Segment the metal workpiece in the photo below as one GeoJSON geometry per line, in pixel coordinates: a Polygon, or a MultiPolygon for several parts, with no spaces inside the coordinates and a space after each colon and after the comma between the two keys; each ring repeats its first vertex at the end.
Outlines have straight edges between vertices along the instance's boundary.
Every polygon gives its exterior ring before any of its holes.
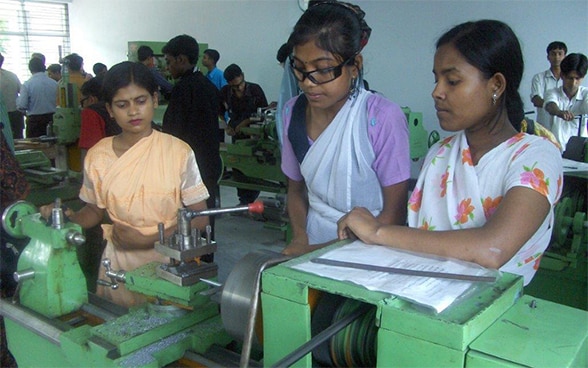
{"type": "Polygon", "coordinates": [[[64,221],[65,223],[63,209],[60,207],[54,207],[52,210],[51,216],[52,222],[51,226],[55,229],[59,229],[63,228],[64,221]]]}

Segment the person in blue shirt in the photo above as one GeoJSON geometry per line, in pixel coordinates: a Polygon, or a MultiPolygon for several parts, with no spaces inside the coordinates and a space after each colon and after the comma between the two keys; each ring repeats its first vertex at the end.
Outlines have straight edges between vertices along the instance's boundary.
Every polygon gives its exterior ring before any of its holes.
{"type": "Polygon", "coordinates": [[[147,66],[151,71],[155,79],[161,93],[165,100],[169,100],[173,88],[173,84],[169,82],[161,72],[157,68],[155,64],[155,59],[153,50],[150,46],[143,45],[138,48],[137,53],[137,57],[139,62],[147,66]]]}
{"type": "Polygon", "coordinates": [[[34,57],[29,60],[29,69],[32,75],[31,78],[24,83],[21,88],[20,94],[17,99],[16,103],[19,110],[26,113],[27,117],[26,122],[26,138],[40,137],[47,134],[47,125],[52,121],[56,108],[55,102],[57,98],[58,83],[52,79],[45,73],[46,69],[43,61],[40,58],[34,57]]]}
{"type": "MultiPolygon", "coordinates": [[[[228,84],[225,78],[222,70],[217,67],[217,64],[220,58],[220,55],[218,51],[213,49],[207,49],[203,52],[202,65],[208,69],[207,77],[217,88],[220,91],[222,87],[228,84]]],[[[225,142],[225,130],[219,127],[218,134],[219,142],[225,142]]],[[[228,112],[224,116],[226,122],[229,118],[228,112]]]]}
{"type": "Polygon", "coordinates": [[[218,51],[213,49],[207,49],[203,52],[202,65],[208,69],[207,78],[220,90],[223,86],[227,85],[227,81],[225,79],[223,75],[223,71],[218,68],[217,64],[220,58],[220,55],[218,51]]]}

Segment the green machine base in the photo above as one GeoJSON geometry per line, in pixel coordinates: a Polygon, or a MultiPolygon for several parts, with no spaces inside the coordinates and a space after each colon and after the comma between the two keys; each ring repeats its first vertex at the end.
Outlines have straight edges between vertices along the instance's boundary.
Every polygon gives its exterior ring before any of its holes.
{"type": "Polygon", "coordinates": [[[0,311],[6,316],[5,321],[9,349],[21,367],[159,367],[171,364],[182,358],[187,350],[202,354],[214,344],[224,346],[232,340],[223,330],[217,306],[213,304],[190,312],[186,311],[179,315],[174,311],[143,306],[133,309],[129,313],[94,326],[86,322],[91,322],[86,313],[69,316],[56,320],[46,318],[26,308],[16,306],[5,300],[0,300],[0,311]],[[29,327],[34,323],[34,328],[29,327]]]}
{"type": "MultiPolygon", "coordinates": [[[[262,306],[264,311],[271,311],[270,315],[264,314],[264,365],[272,366],[314,337],[311,326],[312,307],[308,297],[315,292],[333,294],[376,306],[376,358],[378,367],[537,367],[541,366],[560,367],[586,366],[588,354],[588,313],[582,310],[523,295],[522,278],[504,273],[496,283],[478,288],[439,314],[385,293],[370,291],[358,285],[326,278],[292,269],[290,265],[302,263],[331,249],[337,244],[281,264],[263,272],[262,306]]],[[[314,362],[310,353],[293,365],[299,367],[313,367],[314,362]]]]}

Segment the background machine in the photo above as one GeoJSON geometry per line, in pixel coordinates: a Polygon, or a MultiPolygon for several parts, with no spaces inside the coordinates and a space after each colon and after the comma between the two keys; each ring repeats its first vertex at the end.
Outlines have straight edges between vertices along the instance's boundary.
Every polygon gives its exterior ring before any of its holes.
{"type": "Polygon", "coordinates": [[[15,141],[15,154],[20,166],[24,169],[27,180],[31,186],[31,190],[27,200],[37,205],[50,203],[56,198],[60,198],[64,201],[77,201],[81,180],[81,170],[82,166],[80,152],[77,146],[81,125],[81,119],[77,88],[69,80],[67,60],[63,60],[62,77],[58,86],[59,99],[60,103],[53,117],[53,121],[49,124],[46,135],[38,138],[26,139],[15,141]]]}
{"type": "Polygon", "coordinates": [[[171,258],[167,264],[150,263],[133,270],[112,270],[105,260],[106,277],[100,283],[105,287],[116,288],[119,283],[148,297],[149,302],[127,310],[89,293],[75,256],[75,248],[83,245],[84,239],[77,225],[67,222],[59,207],[54,210],[51,221],[44,221],[30,203],[18,202],[3,212],[2,223],[6,231],[16,237],[29,237],[30,241],[20,258],[16,275],[19,285],[15,298],[0,300],[0,312],[5,319],[9,347],[20,367],[75,367],[248,366],[365,366],[398,367],[412,366],[483,367],[586,366],[588,362],[588,312],[525,295],[520,277],[507,274],[464,295],[453,305],[439,313],[383,292],[370,291],[361,286],[300,271],[292,267],[347,244],[343,241],[291,260],[279,254],[260,252],[249,253],[235,266],[223,286],[215,281],[216,265],[199,262],[198,256],[215,251],[216,243],[207,236],[189,228],[190,219],[197,216],[258,209],[245,206],[196,212],[178,210],[178,231],[168,238],[161,237],[154,247],[171,258]]]}
{"type": "MultiPolygon", "coordinates": [[[[249,139],[243,139],[221,146],[221,157],[226,171],[233,169],[239,170],[245,177],[241,176],[237,179],[229,174],[220,181],[220,185],[253,190],[274,194],[273,197],[260,197],[267,206],[263,216],[268,221],[266,226],[286,232],[286,241],[290,240],[286,207],[286,193],[287,179],[281,169],[281,150],[277,132],[275,109],[271,108],[264,110],[259,109],[252,120],[256,122],[241,131],[249,136],[249,139]]],[[[410,146],[410,156],[413,161],[417,161],[425,156],[429,147],[439,139],[439,134],[436,130],[428,134],[423,125],[423,118],[422,113],[413,111],[408,107],[402,108],[408,123],[410,146]]]]}

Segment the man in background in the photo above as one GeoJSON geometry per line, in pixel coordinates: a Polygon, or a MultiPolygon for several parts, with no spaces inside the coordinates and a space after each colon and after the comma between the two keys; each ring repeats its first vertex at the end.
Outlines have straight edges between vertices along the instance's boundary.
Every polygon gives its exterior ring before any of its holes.
{"type": "Polygon", "coordinates": [[[59,82],[60,79],[61,81],[61,65],[59,64],[52,64],[47,67],[47,73],[49,77],[57,82],[59,82]]]}
{"type": "MultiPolygon", "coordinates": [[[[83,70],[83,58],[76,53],[73,53],[64,57],[64,62],[67,66],[69,82],[74,85],[77,97],[77,104],[79,104],[81,100],[81,96],[80,89],[82,85],[86,82],[87,78],[87,74],[83,70]]],[[[58,101],[58,105],[61,106],[60,95],[57,95],[58,101]]]]}
{"type": "MultiPolygon", "coordinates": [[[[207,68],[208,72],[206,76],[217,88],[219,90],[224,86],[228,84],[224,77],[223,71],[218,68],[217,64],[220,58],[220,55],[218,51],[213,49],[206,49],[203,53],[202,65],[207,68]]],[[[219,142],[225,142],[225,125],[221,128],[219,125],[218,134],[219,138],[219,142]]],[[[225,114],[225,121],[228,120],[228,114],[225,114]]]]}
{"type": "MultiPolygon", "coordinates": [[[[180,35],[171,39],[162,49],[164,54],[168,69],[173,78],[177,80],[170,97],[168,106],[164,115],[162,127],[163,132],[170,134],[183,140],[190,145],[194,152],[201,175],[210,195],[207,204],[208,208],[216,208],[216,199],[218,195],[218,182],[220,178],[222,165],[219,151],[218,130],[218,108],[219,104],[218,91],[214,85],[196,68],[199,54],[199,47],[197,41],[189,35],[180,35]]],[[[214,231],[214,219],[211,215],[210,223],[214,231]]]]}
{"type": "MultiPolygon", "coordinates": [[[[224,116],[228,111],[229,119],[226,130],[228,135],[231,136],[234,142],[241,139],[250,138],[241,132],[241,129],[247,127],[253,122],[252,118],[256,113],[259,108],[268,108],[268,103],[265,94],[261,87],[257,84],[246,81],[243,73],[240,67],[235,64],[231,64],[224,70],[224,76],[228,84],[221,89],[221,105],[219,113],[220,118],[224,120],[224,116]]],[[[243,205],[251,203],[257,199],[259,191],[237,188],[237,192],[240,204],[243,205]]],[[[238,181],[246,179],[245,175],[233,167],[233,178],[238,181]]]]}
{"type": "Polygon", "coordinates": [[[21,83],[17,76],[14,73],[2,68],[4,57],[0,52],[0,89],[4,104],[8,113],[13,138],[18,139],[23,138],[24,120],[23,114],[17,109],[16,100],[21,88],[21,83]]]}
{"type": "Polygon", "coordinates": [[[17,106],[20,111],[25,112],[27,116],[26,133],[27,138],[39,137],[47,134],[47,126],[53,119],[53,115],[56,110],[55,102],[57,98],[57,82],[50,78],[45,72],[45,66],[42,60],[37,57],[32,57],[29,62],[29,69],[32,75],[30,79],[23,83],[20,94],[17,100],[17,106]]]}
{"type": "Polygon", "coordinates": [[[561,63],[561,70],[562,86],[548,91],[545,98],[545,109],[553,118],[552,130],[564,151],[569,140],[573,136],[580,136],[587,137],[588,133],[585,125],[581,126],[581,118],[575,118],[579,115],[588,114],[588,87],[580,86],[588,71],[588,59],[585,55],[578,53],[569,53],[561,63]]]}
{"type": "Polygon", "coordinates": [[[105,75],[108,69],[106,65],[102,63],[98,62],[93,65],[93,72],[95,77],[101,76],[105,75]]]}
{"type": "Polygon", "coordinates": [[[544,109],[545,95],[548,90],[561,86],[560,65],[567,52],[567,48],[566,44],[560,41],[554,41],[549,44],[546,50],[547,54],[547,59],[550,64],[550,68],[543,72],[537,74],[532,78],[531,95],[531,101],[536,108],[536,120],[545,127],[550,130],[552,129],[552,119],[549,113],[544,109]]]}
{"type": "Polygon", "coordinates": [[[137,53],[138,61],[148,67],[151,71],[154,76],[160,92],[165,99],[169,100],[173,87],[173,86],[163,75],[157,68],[155,64],[155,59],[153,50],[148,46],[144,45],[139,47],[137,53]]]}
{"type": "Polygon", "coordinates": [[[223,71],[218,68],[217,64],[220,58],[220,55],[218,51],[213,49],[206,49],[203,53],[202,65],[207,68],[208,72],[206,76],[219,90],[228,83],[223,76],[223,71]]]}

